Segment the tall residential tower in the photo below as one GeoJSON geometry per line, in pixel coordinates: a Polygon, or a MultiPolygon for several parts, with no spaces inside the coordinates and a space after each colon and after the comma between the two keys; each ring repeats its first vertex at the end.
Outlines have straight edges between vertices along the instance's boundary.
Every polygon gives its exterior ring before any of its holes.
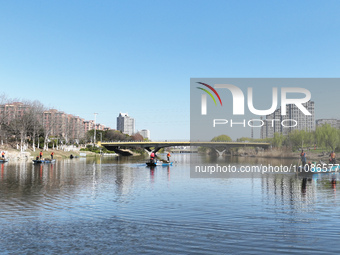
{"type": "Polygon", "coordinates": [[[281,107],[271,114],[266,116],[264,124],[261,128],[261,138],[273,138],[275,133],[280,133],[286,136],[290,132],[294,130],[304,130],[309,132],[315,130],[315,122],[314,103],[312,100],[307,102],[302,105],[312,114],[310,115],[304,115],[299,108],[295,105],[291,104],[287,105],[286,115],[281,115],[281,107]],[[297,124],[295,127],[286,127],[282,125],[283,120],[287,126],[295,124],[289,120],[295,120],[297,124]]]}
{"type": "Polygon", "coordinates": [[[117,130],[118,130],[125,134],[132,135],[135,133],[135,122],[134,118],[132,118],[126,113],[119,113],[119,115],[117,118],[117,130]]]}

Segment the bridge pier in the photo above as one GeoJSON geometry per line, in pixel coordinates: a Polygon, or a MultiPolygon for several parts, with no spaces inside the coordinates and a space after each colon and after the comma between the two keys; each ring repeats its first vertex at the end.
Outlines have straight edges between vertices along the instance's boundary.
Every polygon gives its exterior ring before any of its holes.
{"type": "Polygon", "coordinates": [[[220,157],[224,155],[222,154],[227,150],[225,149],[222,151],[220,151],[215,148],[214,148],[216,152],[217,152],[220,157]]]}
{"type": "Polygon", "coordinates": [[[118,147],[111,147],[111,150],[118,154],[122,156],[129,156],[134,155],[128,150],[123,150],[118,147]]]}
{"type": "Polygon", "coordinates": [[[156,153],[162,148],[164,147],[156,147],[153,149],[150,148],[152,147],[143,147],[144,149],[149,155],[149,157],[152,152],[156,153]]]}
{"type": "Polygon", "coordinates": [[[148,148],[144,148],[144,149],[148,154],[150,158],[150,156],[152,151],[147,149],[148,148]]]}

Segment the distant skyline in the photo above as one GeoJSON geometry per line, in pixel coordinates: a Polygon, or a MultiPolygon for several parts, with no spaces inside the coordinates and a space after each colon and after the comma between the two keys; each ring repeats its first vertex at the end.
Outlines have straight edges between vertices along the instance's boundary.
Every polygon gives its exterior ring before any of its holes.
{"type": "MultiPolygon", "coordinates": [[[[340,19],[338,13],[340,1],[242,1],[58,1],[0,1],[0,91],[11,98],[38,100],[46,106],[89,120],[94,120],[94,113],[98,113],[95,121],[112,128],[116,128],[116,118],[120,112],[126,112],[136,120],[136,130],[149,129],[154,140],[169,139],[190,139],[190,78],[209,77],[275,77],[339,77],[339,36],[338,30],[340,19]]],[[[315,100],[317,109],[331,109],[322,117],[316,110],[316,118],[340,118],[335,110],[336,102],[327,99],[328,95],[335,96],[333,90],[320,86],[314,93],[323,101],[315,100]]]]}

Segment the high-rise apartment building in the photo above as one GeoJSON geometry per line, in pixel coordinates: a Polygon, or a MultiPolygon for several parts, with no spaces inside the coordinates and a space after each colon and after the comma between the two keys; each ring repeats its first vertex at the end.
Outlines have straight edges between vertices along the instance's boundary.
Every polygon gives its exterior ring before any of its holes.
{"type": "Polygon", "coordinates": [[[292,127],[290,131],[295,130],[304,130],[309,132],[315,130],[315,120],[314,107],[314,103],[313,101],[309,101],[303,104],[303,105],[311,114],[312,115],[307,115],[303,114],[301,110],[295,105],[289,105],[289,119],[293,119],[297,121],[297,125],[296,127],[292,127]]]}
{"type": "Polygon", "coordinates": [[[118,117],[117,118],[117,130],[118,130],[125,134],[132,135],[135,133],[135,122],[134,118],[132,118],[126,113],[120,113],[118,117]]]}
{"type": "Polygon", "coordinates": [[[139,130],[139,134],[143,136],[143,138],[150,139],[150,131],[145,129],[144,129],[140,131],[139,130]]]}
{"type": "Polygon", "coordinates": [[[286,106],[286,115],[281,115],[281,108],[277,109],[273,114],[267,115],[265,121],[264,119],[264,124],[261,128],[261,138],[273,138],[275,133],[280,133],[286,136],[290,132],[294,130],[305,130],[309,132],[315,130],[315,122],[314,103],[312,100],[307,102],[302,105],[312,114],[310,115],[305,115],[296,105],[290,104],[286,106]],[[286,126],[293,126],[295,127],[284,127],[286,126]],[[294,121],[290,121],[288,120],[296,120],[294,121]],[[295,126],[295,122],[297,125],[295,126]]]}
{"type": "Polygon", "coordinates": [[[336,119],[319,119],[317,120],[316,121],[316,127],[322,126],[322,125],[326,124],[330,124],[332,128],[333,127],[336,128],[340,128],[340,120],[336,119]]]}

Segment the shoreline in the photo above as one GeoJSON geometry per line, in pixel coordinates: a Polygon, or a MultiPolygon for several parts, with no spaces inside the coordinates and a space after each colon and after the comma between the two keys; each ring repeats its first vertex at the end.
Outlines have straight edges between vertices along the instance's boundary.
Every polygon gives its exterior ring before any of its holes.
{"type": "MultiPolygon", "coordinates": [[[[5,159],[7,159],[12,162],[15,161],[19,162],[22,161],[29,161],[34,159],[39,156],[39,154],[41,150],[37,149],[34,151],[30,149],[26,149],[28,150],[22,152],[19,150],[11,148],[0,148],[1,153],[3,150],[5,153],[5,159]]],[[[53,150],[49,149],[48,151],[43,151],[43,155],[42,158],[46,159],[51,159],[51,155],[52,151],[54,154],[53,158],[56,159],[65,159],[70,158],[71,154],[75,157],[95,157],[97,153],[86,151],[85,152],[79,151],[71,151],[53,150]],[[86,154],[86,156],[80,156],[81,152],[86,154]]]]}
{"type": "MultiPolygon", "coordinates": [[[[223,155],[234,157],[234,156],[248,158],[246,157],[253,158],[255,157],[260,158],[275,159],[300,160],[300,151],[293,152],[285,149],[277,149],[265,150],[258,151],[254,148],[241,148],[236,151],[231,150],[230,153],[227,153],[223,155]]],[[[321,160],[327,162],[328,162],[329,157],[327,153],[323,152],[317,152],[310,150],[305,150],[306,154],[307,162],[311,162],[314,161],[318,162],[321,160]]],[[[208,154],[212,154],[216,152],[214,151],[210,150],[206,152],[208,154]]]]}
{"type": "MultiPolygon", "coordinates": [[[[300,160],[300,151],[295,152],[284,150],[277,149],[273,149],[265,151],[262,150],[258,151],[254,148],[241,148],[236,151],[230,151],[230,153],[222,154],[225,156],[235,157],[250,158],[277,159],[300,160]]],[[[6,148],[5,149],[3,145],[0,151],[5,151],[5,158],[12,162],[19,161],[29,161],[34,159],[39,156],[41,150],[37,149],[34,151],[31,149],[27,149],[26,151],[22,152],[19,150],[12,148],[6,148]]],[[[101,156],[100,154],[93,152],[89,151],[69,150],[70,151],[48,149],[48,150],[43,151],[43,159],[51,159],[50,153],[54,152],[54,159],[65,159],[70,158],[70,154],[76,157],[92,157],[101,156]]],[[[307,158],[307,162],[312,161],[318,162],[321,160],[327,163],[329,158],[327,153],[310,151],[306,150],[307,158]]],[[[200,154],[212,154],[216,152],[210,150],[206,152],[197,152],[200,154]]],[[[141,154],[133,153],[132,157],[137,156],[141,154]]]]}

